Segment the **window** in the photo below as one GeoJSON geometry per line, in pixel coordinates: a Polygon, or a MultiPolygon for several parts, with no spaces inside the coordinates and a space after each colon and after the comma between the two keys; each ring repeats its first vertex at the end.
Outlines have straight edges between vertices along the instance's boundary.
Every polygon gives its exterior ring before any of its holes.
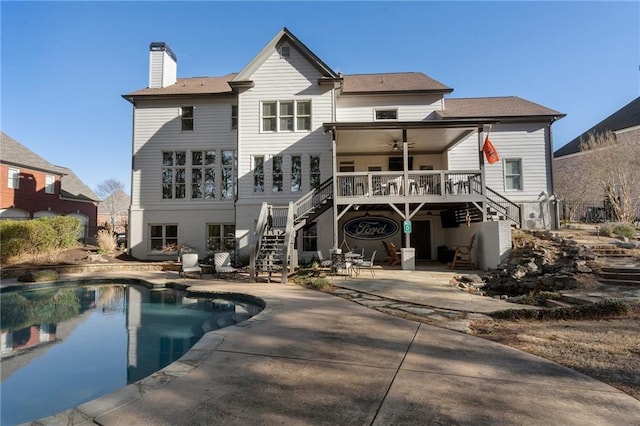
{"type": "Polygon", "coordinates": [[[382,167],[380,166],[368,166],[368,171],[371,172],[375,172],[382,171],[382,167]]]}
{"type": "Polygon", "coordinates": [[[194,131],[194,109],[193,105],[188,107],[181,107],[181,113],[182,131],[194,131]]]}
{"type": "Polygon", "coordinates": [[[293,109],[294,105],[293,101],[289,102],[280,102],[280,131],[294,131],[294,114],[293,109]]]}
{"type": "Polygon", "coordinates": [[[355,170],[354,162],[352,161],[341,161],[339,164],[339,172],[354,172],[355,170]]]}
{"type": "Polygon", "coordinates": [[[375,112],[375,120],[396,120],[397,118],[397,109],[376,109],[375,112]]]}
{"type": "Polygon", "coordinates": [[[177,239],[177,225],[168,225],[151,225],[150,234],[150,246],[151,250],[158,251],[166,250],[172,247],[177,247],[178,240],[177,239]]]}
{"type": "Polygon", "coordinates": [[[317,238],[317,224],[314,224],[305,229],[303,229],[302,236],[303,247],[303,251],[318,251],[317,238]]]}
{"type": "Polygon", "coordinates": [[[175,152],[162,152],[162,199],[184,199],[186,196],[186,151],[177,151],[175,152]]]}
{"type": "Polygon", "coordinates": [[[8,188],[19,189],[20,170],[16,168],[9,168],[8,171],[8,188]]]}
{"type": "Polygon", "coordinates": [[[505,184],[505,190],[522,190],[522,164],[521,159],[505,159],[504,162],[505,184]]]}
{"type": "Polygon", "coordinates": [[[192,151],[191,188],[191,199],[211,199],[215,198],[215,171],[216,151],[192,151]]]}
{"type": "Polygon", "coordinates": [[[221,199],[233,199],[235,194],[235,180],[234,178],[236,166],[236,151],[228,150],[223,150],[221,153],[221,199]]]}
{"type": "Polygon", "coordinates": [[[212,251],[231,251],[235,250],[235,225],[231,224],[207,224],[207,250],[212,251]]]}
{"type": "Polygon", "coordinates": [[[282,160],[282,156],[274,156],[272,159],[272,192],[283,192],[283,177],[282,160]]]}
{"type": "Polygon", "coordinates": [[[298,192],[302,190],[302,169],[301,156],[291,156],[291,184],[290,188],[291,192],[298,192]]]}
{"type": "Polygon", "coordinates": [[[231,108],[231,129],[233,130],[237,129],[238,125],[238,106],[236,105],[232,105],[231,108]]]}
{"type": "Polygon", "coordinates": [[[254,178],[254,192],[264,192],[264,156],[255,156],[254,159],[254,168],[253,172],[254,178]]]}
{"type": "Polygon", "coordinates": [[[263,132],[272,132],[311,131],[311,101],[270,101],[262,103],[262,115],[261,119],[263,132]]]}
{"type": "Polygon", "coordinates": [[[290,47],[288,46],[282,46],[281,49],[281,57],[286,58],[290,57],[290,47]]]}
{"type": "Polygon", "coordinates": [[[320,160],[320,156],[314,155],[310,155],[310,187],[312,189],[316,189],[320,187],[321,181],[320,160]]]}
{"type": "MultiPolygon", "coordinates": [[[[389,157],[388,162],[388,170],[391,171],[403,171],[404,169],[404,161],[403,157],[389,157]]],[[[408,170],[413,170],[413,157],[411,156],[409,157],[408,158],[408,170]]]]}
{"type": "Polygon", "coordinates": [[[51,175],[46,175],[45,180],[45,193],[50,194],[54,194],[55,190],[55,176],[51,175]]]}
{"type": "Polygon", "coordinates": [[[297,101],[297,131],[304,130],[311,130],[311,101],[297,101]]]}
{"type": "Polygon", "coordinates": [[[262,130],[266,132],[270,131],[277,132],[277,102],[265,102],[262,106],[262,130]]]}

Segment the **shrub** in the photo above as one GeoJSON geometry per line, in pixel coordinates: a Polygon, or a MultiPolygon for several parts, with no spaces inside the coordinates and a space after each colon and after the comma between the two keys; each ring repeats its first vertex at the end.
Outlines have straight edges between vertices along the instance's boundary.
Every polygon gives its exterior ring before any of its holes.
{"type": "Polygon", "coordinates": [[[635,231],[634,227],[632,225],[624,223],[622,223],[614,225],[612,230],[613,234],[631,239],[633,238],[635,231]]]}
{"type": "Polygon", "coordinates": [[[513,309],[498,311],[490,314],[490,316],[496,319],[507,320],[578,320],[601,319],[618,317],[627,315],[630,311],[630,307],[623,302],[612,300],[604,300],[593,304],[564,308],[557,308],[545,310],[513,309]]]}
{"type": "Polygon", "coordinates": [[[6,220],[0,222],[0,258],[3,262],[13,257],[26,254],[50,256],[58,250],[75,246],[77,242],[77,237],[81,229],[81,224],[79,220],[73,217],[57,216],[58,217],[42,218],[30,220],[6,220]]]}
{"type": "Polygon", "coordinates": [[[96,238],[99,249],[98,251],[100,254],[111,253],[116,250],[117,246],[117,242],[116,237],[113,233],[106,229],[103,229],[98,231],[96,238]]]}
{"type": "Polygon", "coordinates": [[[82,229],[82,224],[79,219],[68,216],[55,216],[57,217],[45,218],[55,230],[57,235],[57,248],[64,249],[73,247],[77,245],[78,237],[81,233],[82,229]]]}

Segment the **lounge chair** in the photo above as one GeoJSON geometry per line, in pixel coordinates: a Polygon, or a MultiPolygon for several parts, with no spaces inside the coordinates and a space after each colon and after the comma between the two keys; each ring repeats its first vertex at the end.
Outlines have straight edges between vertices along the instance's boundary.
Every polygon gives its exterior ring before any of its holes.
{"type": "Polygon", "coordinates": [[[214,258],[215,270],[217,278],[219,278],[221,274],[229,274],[233,276],[237,275],[237,271],[231,264],[230,252],[219,252],[214,254],[214,258]]]}
{"type": "Polygon", "coordinates": [[[179,275],[181,277],[186,278],[188,273],[198,273],[201,279],[202,277],[202,269],[199,265],[198,254],[196,253],[184,253],[181,257],[181,267],[179,275]]]}

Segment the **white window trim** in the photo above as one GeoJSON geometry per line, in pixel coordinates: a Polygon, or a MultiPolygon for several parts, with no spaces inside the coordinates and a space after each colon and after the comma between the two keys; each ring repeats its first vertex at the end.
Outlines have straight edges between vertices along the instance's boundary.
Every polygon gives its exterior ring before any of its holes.
{"type": "MultiPolygon", "coordinates": [[[[265,133],[269,134],[276,133],[311,133],[313,125],[312,126],[313,118],[313,103],[311,99],[282,99],[280,100],[262,100],[259,105],[260,111],[259,119],[260,133],[265,133]],[[281,103],[290,103],[293,102],[293,130],[282,130],[280,124],[281,115],[280,114],[280,107],[281,103]],[[304,102],[310,104],[310,114],[308,115],[310,123],[310,129],[298,129],[298,103],[304,102]],[[268,104],[271,103],[276,103],[276,115],[265,117],[263,113],[264,112],[263,108],[264,104],[268,104]],[[275,117],[276,129],[274,130],[264,130],[264,118],[273,118],[275,117]]],[[[306,115],[299,117],[308,117],[306,115]]]]}
{"type": "Polygon", "coordinates": [[[174,255],[178,253],[178,251],[167,251],[155,249],[152,248],[152,243],[151,228],[154,226],[162,226],[162,233],[163,231],[162,239],[163,247],[166,247],[166,242],[167,238],[166,233],[166,228],[169,226],[176,226],[176,241],[179,241],[179,227],[178,223],[148,223],[148,232],[149,232],[147,240],[148,248],[148,252],[154,254],[159,254],[174,255]]]}
{"type": "Polygon", "coordinates": [[[6,187],[13,189],[19,189],[20,185],[20,170],[19,168],[9,167],[8,170],[8,186],[6,187]]]}
{"type": "Polygon", "coordinates": [[[503,167],[503,186],[505,192],[520,192],[524,191],[524,180],[523,171],[524,167],[523,163],[523,159],[519,157],[513,157],[509,158],[504,158],[502,163],[503,167]],[[520,165],[520,189],[511,189],[507,188],[507,169],[506,165],[507,161],[519,161],[520,165]]]}
{"type": "Polygon", "coordinates": [[[399,118],[398,108],[396,107],[390,107],[388,108],[374,108],[373,115],[373,120],[376,121],[397,121],[399,118]],[[377,118],[377,113],[383,111],[394,111],[396,116],[396,118],[377,118]]]}
{"type": "Polygon", "coordinates": [[[195,130],[195,110],[196,110],[195,106],[191,105],[182,105],[184,106],[180,106],[180,131],[183,132],[194,132],[195,130]],[[184,108],[191,108],[192,113],[192,117],[185,117],[183,116],[184,112],[184,108]],[[191,129],[183,129],[183,126],[184,120],[191,120],[191,129]]]}
{"type": "Polygon", "coordinates": [[[54,194],[55,192],[55,184],[56,180],[54,175],[49,175],[48,173],[45,177],[45,193],[48,194],[54,194]]]}

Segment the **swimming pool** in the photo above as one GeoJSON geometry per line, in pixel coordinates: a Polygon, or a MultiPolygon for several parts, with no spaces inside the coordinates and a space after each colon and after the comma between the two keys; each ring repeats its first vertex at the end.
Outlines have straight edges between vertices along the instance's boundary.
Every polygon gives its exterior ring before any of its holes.
{"type": "Polygon", "coordinates": [[[12,425],[48,416],[96,398],[144,378],[181,357],[207,332],[232,325],[245,320],[261,311],[262,305],[240,295],[212,295],[208,297],[189,297],[186,292],[168,289],[151,289],[140,285],[110,284],[73,287],[56,287],[0,294],[1,334],[1,425],[12,425]]]}

